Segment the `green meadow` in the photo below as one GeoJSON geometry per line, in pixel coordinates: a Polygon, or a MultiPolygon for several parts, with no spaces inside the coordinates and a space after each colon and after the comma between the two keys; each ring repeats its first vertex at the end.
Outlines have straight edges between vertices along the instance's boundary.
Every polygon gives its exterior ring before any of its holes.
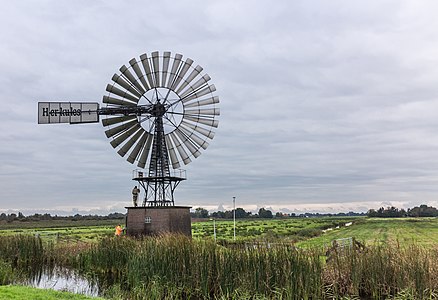
{"type": "MultiPolygon", "coordinates": [[[[301,247],[325,247],[331,244],[335,239],[354,238],[359,241],[368,244],[391,242],[406,244],[414,243],[430,247],[438,244],[438,218],[382,218],[348,217],[337,218],[329,217],[325,218],[244,219],[236,219],[236,242],[268,241],[286,242],[301,247]]],[[[113,236],[116,225],[122,221],[114,220],[103,220],[96,222],[87,220],[81,221],[14,222],[1,224],[0,236],[20,234],[38,235],[45,240],[72,242],[77,241],[88,242],[96,241],[103,237],[113,236]]],[[[207,219],[202,221],[192,223],[192,235],[194,239],[199,240],[214,239],[213,219],[207,219]]],[[[232,220],[216,219],[215,223],[216,229],[216,238],[218,242],[234,240],[234,228],[232,220]]]]}
{"type": "Polygon", "coordinates": [[[406,245],[415,244],[424,246],[428,248],[438,245],[438,218],[362,218],[346,228],[345,226],[324,233],[311,239],[298,243],[299,246],[321,246],[330,244],[333,240],[352,237],[367,244],[397,243],[401,245],[406,245]]]}
{"type": "Polygon", "coordinates": [[[83,242],[94,241],[102,237],[114,234],[114,227],[119,223],[123,224],[123,220],[82,220],[78,221],[62,220],[54,220],[50,221],[30,221],[24,222],[20,221],[8,222],[0,222],[0,237],[9,235],[22,234],[39,236],[45,240],[49,240],[69,242],[81,241],[83,242]]]}
{"type": "MultiPolygon", "coordinates": [[[[299,247],[326,247],[331,245],[334,240],[340,239],[353,238],[365,244],[372,244],[390,242],[405,244],[413,243],[430,247],[438,245],[438,218],[378,218],[353,217],[349,218],[299,218],[263,220],[253,219],[237,220],[236,225],[236,241],[273,241],[290,242],[299,247]]],[[[192,223],[193,237],[199,239],[214,237],[213,220],[192,223]]],[[[216,237],[218,241],[225,240],[233,240],[233,221],[216,220],[216,237]]]]}

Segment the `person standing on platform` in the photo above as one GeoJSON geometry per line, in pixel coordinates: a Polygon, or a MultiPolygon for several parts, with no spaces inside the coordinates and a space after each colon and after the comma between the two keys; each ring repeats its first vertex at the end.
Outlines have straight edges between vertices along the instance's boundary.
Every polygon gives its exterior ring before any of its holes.
{"type": "Polygon", "coordinates": [[[140,189],[137,188],[137,186],[135,186],[132,191],[133,199],[133,203],[134,207],[137,207],[138,203],[138,196],[140,192],[140,189]]]}

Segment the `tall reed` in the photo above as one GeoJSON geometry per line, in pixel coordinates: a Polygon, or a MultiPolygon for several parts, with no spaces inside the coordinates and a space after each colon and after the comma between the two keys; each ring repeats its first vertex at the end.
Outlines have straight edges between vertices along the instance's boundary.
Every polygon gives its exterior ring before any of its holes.
{"type": "Polygon", "coordinates": [[[397,244],[387,244],[374,246],[364,249],[351,248],[339,249],[332,253],[328,262],[324,269],[324,281],[337,295],[354,295],[371,297],[373,299],[385,299],[388,297],[392,297],[402,292],[414,295],[414,299],[430,299],[438,290],[438,253],[436,250],[426,249],[420,246],[413,244],[406,247],[401,247],[397,244]]]}
{"type": "Polygon", "coordinates": [[[1,237],[0,248],[0,258],[4,261],[11,263],[13,267],[14,266],[24,267],[36,265],[36,264],[41,265],[44,261],[44,249],[43,244],[40,238],[32,236],[24,235],[16,235],[14,236],[5,236],[1,237]]]}
{"type": "Polygon", "coordinates": [[[302,251],[285,244],[278,244],[274,246],[260,244],[255,247],[243,246],[231,249],[220,246],[211,241],[193,241],[181,236],[164,236],[157,238],[147,238],[135,242],[130,239],[104,239],[90,251],[81,255],[80,265],[88,270],[93,270],[112,279],[116,277],[123,289],[134,290],[138,287],[144,287],[144,291],[153,291],[159,289],[164,296],[171,290],[184,294],[184,298],[201,299],[212,299],[232,295],[255,295],[278,298],[287,296],[291,299],[322,299],[322,263],[319,252],[302,251]],[[118,268],[110,268],[108,264],[112,264],[118,268]]]}
{"type": "Polygon", "coordinates": [[[0,260],[0,285],[5,285],[9,284],[13,282],[16,276],[14,274],[12,267],[8,264],[3,261],[0,260]]]}

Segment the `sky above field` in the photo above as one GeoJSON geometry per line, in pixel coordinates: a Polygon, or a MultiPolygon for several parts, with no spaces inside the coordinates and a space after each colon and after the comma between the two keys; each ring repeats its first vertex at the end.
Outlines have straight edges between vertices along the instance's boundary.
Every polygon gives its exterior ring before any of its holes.
{"type": "Polygon", "coordinates": [[[220,98],[221,113],[219,127],[208,149],[185,168],[188,178],[175,190],[176,205],[203,206],[212,211],[232,208],[232,196],[236,197],[236,206],[251,210],[263,207],[287,211],[364,211],[382,206],[412,207],[423,203],[438,206],[438,1],[338,1],[109,1],[3,1],[0,12],[0,211],[71,213],[93,213],[124,212],[124,206],[131,205],[132,171],[135,167],[118,155],[110,145],[101,124],[65,125],[37,125],[37,102],[42,101],[66,101],[101,102],[113,74],[132,58],[158,50],[182,54],[200,64],[211,77],[220,98]]]}

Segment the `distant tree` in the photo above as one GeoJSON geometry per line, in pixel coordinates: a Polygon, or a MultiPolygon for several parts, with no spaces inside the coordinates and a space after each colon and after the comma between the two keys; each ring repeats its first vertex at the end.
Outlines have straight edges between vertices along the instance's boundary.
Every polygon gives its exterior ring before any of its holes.
{"type": "Polygon", "coordinates": [[[108,214],[107,218],[112,219],[122,219],[126,216],[124,214],[115,212],[116,213],[112,213],[108,214]]]}
{"type": "Polygon", "coordinates": [[[370,217],[377,217],[377,213],[375,209],[369,209],[367,213],[367,216],[370,217]]]}
{"type": "Polygon", "coordinates": [[[194,213],[192,215],[193,217],[200,218],[208,218],[209,215],[208,210],[204,209],[206,208],[199,207],[197,208],[196,208],[194,213]]]}
{"type": "Polygon", "coordinates": [[[224,218],[227,219],[232,219],[233,217],[233,212],[231,211],[225,211],[224,214],[224,218]]]}
{"type": "Polygon", "coordinates": [[[225,212],[221,211],[216,211],[218,212],[213,212],[211,215],[211,217],[216,218],[225,218],[225,212]]]}
{"type": "Polygon", "coordinates": [[[369,217],[373,217],[392,218],[405,217],[407,214],[405,210],[403,209],[399,209],[393,206],[391,207],[387,207],[386,209],[382,207],[377,210],[371,209],[367,212],[367,216],[369,217]]]}
{"type": "Polygon", "coordinates": [[[236,213],[235,211],[236,218],[244,218],[248,217],[251,213],[250,212],[246,212],[243,208],[236,208],[236,213]]]}
{"type": "Polygon", "coordinates": [[[428,207],[428,206],[423,204],[418,207],[414,207],[414,208],[408,210],[408,216],[413,217],[434,217],[438,216],[438,210],[434,207],[428,207]]]}
{"type": "Polygon", "coordinates": [[[266,208],[260,208],[258,214],[260,218],[273,218],[273,215],[271,211],[269,210],[264,209],[266,208]]]}
{"type": "Polygon", "coordinates": [[[278,212],[275,214],[275,218],[284,218],[289,217],[289,215],[282,212],[278,212]]]}
{"type": "Polygon", "coordinates": [[[17,215],[14,213],[10,213],[12,214],[8,215],[7,220],[7,222],[11,222],[17,219],[17,215]]]}

